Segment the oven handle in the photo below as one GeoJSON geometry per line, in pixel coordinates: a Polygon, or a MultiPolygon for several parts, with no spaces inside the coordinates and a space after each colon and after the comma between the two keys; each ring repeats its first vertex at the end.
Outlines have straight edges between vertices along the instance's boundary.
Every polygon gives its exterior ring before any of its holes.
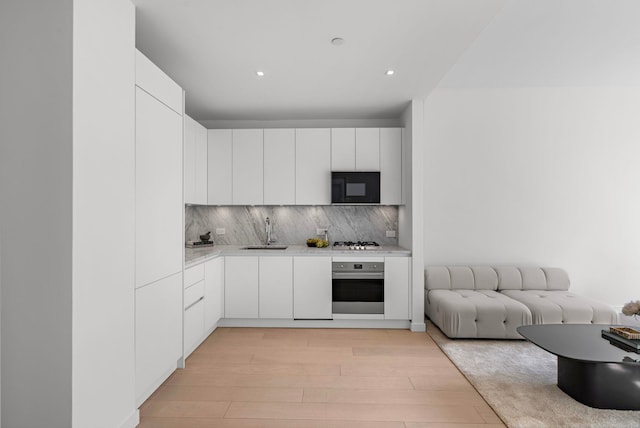
{"type": "Polygon", "coordinates": [[[332,279],[384,279],[384,272],[332,272],[332,279]]]}

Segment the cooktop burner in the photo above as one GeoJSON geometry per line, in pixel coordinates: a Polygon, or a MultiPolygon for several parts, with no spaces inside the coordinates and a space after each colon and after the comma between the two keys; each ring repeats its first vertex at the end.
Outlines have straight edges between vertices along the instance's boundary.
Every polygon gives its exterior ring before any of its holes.
{"type": "Polygon", "coordinates": [[[380,246],[377,242],[373,241],[359,241],[355,242],[351,241],[336,241],[333,245],[334,247],[351,249],[356,250],[365,250],[380,246]]]}

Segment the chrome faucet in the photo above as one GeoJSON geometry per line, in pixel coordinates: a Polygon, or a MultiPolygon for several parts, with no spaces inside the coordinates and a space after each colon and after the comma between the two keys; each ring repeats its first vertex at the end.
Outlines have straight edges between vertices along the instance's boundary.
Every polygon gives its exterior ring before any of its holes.
{"type": "Polygon", "coordinates": [[[271,221],[269,217],[266,217],[265,222],[266,241],[266,245],[270,245],[273,241],[272,240],[272,228],[271,221]]]}

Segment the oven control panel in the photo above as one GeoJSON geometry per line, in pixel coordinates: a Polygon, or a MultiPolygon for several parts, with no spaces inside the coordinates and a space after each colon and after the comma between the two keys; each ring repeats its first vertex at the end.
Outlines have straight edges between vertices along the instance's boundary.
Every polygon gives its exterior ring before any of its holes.
{"type": "Polygon", "coordinates": [[[335,272],[384,272],[384,262],[332,262],[332,271],[335,272]]]}

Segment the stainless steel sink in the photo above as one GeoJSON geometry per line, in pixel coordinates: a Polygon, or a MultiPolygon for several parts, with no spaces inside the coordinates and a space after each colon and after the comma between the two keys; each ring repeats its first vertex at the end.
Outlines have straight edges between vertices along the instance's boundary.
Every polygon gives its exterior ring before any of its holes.
{"type": "Polygon", "coordinates": [[[247,250],[284,250],[288,248],[288,246],[284,245],[250,245],[252,246],[247,246],[240,249],[247,250]]]}

